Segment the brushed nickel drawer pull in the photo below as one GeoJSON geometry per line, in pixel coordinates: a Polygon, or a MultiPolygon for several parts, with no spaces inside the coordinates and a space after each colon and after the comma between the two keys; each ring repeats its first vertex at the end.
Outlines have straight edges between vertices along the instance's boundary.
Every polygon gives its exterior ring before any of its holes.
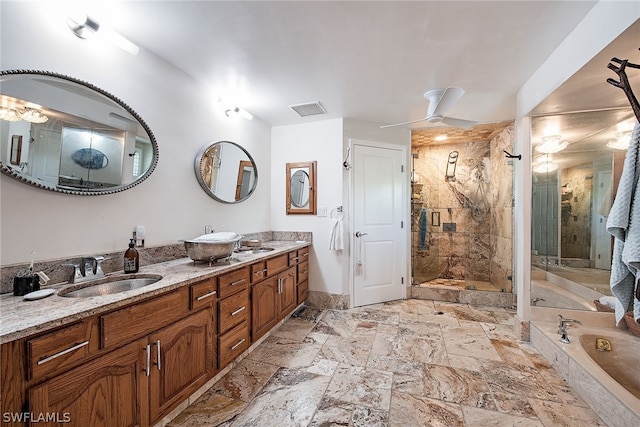
{"type": "Polygon", "coordinates": [[[203,295],[197,297],[196,300],[199,301],[200,301],[214,295],[216,295],[217,292],[216,291],[212,291],[212,292],[207,293],[203,295]]]}
{"type": "Polygon", "coordinates": [[[304,253],[303,256],[307,257],[309,255],[308,251],[307,253],[304,253]]]}
{"type": "Polygon", "coordinates": [[[304,273],[308,273],[308,269],[307,269],[302,272],[304,273]]]}
{"type": "Polygon", "coordinates": [[[50,361],[54,359],[69,353],[79,349],[89,344],[88,340],[73,346],[69,348],[54,354],[38,361],[36,365],[41,365],[50,361]]]}
{"type": "Polygon", "coordinates": [[[158,371],[162,370],[161,369],[161,355],[160,344],[160,340],[158,340],[156,341],[157,351],[157,361],[158,371]]]}
{"type": "Polygon", "coordinates": [[[243,311],[247,307],[243,306],[241,307],[240,308],[236,310],[231,313],[231,316],[234,316],[239,313],[243,311]]]}
{"type": "Polygon", "coordinates": [[[231,283],[230,286],[235,286],[244,282],[245,280],[246,279],[241,279],[237,281],[231,283]]]}
{"type": "Polygon", "coordinates": [[[242,339],[232,346],[231,345],[230,350],[234,350],[239,346],[245,341],[245,338],[242,339]]]}
{"type": "Polygon", "coordinates": [[[265,269],[259,270],[254,273],[256,275],[260,275],[267,272],[267,271],[266,267],[265,269]]]}
{"type": "Polygon", "coordinates": [[[296,261],[300,258],[297,256],[290,259],[294,260],[292,261],[296,261]]]}
{"type": "Polygon", "coordinates": [[[149,377],[150,375],[150,344],[147,344],[146,347],[146,366],[145,370],[146,372],[146,376],[149,377]]]}

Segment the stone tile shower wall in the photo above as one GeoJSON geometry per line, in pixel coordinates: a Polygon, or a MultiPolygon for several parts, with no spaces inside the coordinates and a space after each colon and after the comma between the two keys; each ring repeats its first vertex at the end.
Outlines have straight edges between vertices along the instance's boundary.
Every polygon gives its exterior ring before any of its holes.
{"type": "Polygon", "coordinates": [[[512,152],[514,129],[511,124],[491,141],[421,146],[413,149],[418,158],[413,158],[412,213],[412,256],[414,285],[438,278],[457,280],[491,282],[495,288],[511,292],[512,253],[513,171],[502,150],[512,152]],[[454,179],[444,179],[448,155],[454,150],[460,152],[454,179]],[[456,232],[444,232],[443,223],[456,223],[456,232]],[[440,217],[440,225],[433,224],[434,214],[440,217]]]}
{"type": "Polygon", "coordinates": [[[593,175],[591,164],[578,166],[561,170],[561,252],[562,258],[575,258],[589,260],[591,253],[591,206],[593,175]]]}

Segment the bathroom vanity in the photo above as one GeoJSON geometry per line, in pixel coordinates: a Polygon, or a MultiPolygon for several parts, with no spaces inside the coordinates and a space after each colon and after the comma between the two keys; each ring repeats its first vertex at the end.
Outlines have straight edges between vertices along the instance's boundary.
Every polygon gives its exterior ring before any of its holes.
{"type": "MultiPolygon", "coordinates": [[[[43,426],[63,422],[80,426],[153,425],[187,399],[303,303],[308,294],[309,242],[266,242],[274,251],[246,256],[217,265],[195,263],[188,258],[142,267],[141,273],[163,275],[161,280],[144,288],[91,298],[66,298],[56,295],[35,302],[8,295],[2,295],[3,320],[0,329],[2,373],[2,425],[26,425],[26,416],[43,426]]],[[[69,285],[60,285],[58,293],[69,285]]]]}

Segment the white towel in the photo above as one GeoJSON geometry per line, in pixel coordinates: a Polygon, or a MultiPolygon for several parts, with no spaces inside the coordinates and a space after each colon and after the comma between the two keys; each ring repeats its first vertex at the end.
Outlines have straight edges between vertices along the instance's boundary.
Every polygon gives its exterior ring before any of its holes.
{"type": "Polygon", "coordinates": [[[329,247],[330,250],[344,250],[343,235],[343,217],[333,218],[330,230],[329,247]]]}
{"type": "Polygon", "coordinates": [[[614,236],[614,247],[610,280],[612,294],[616,297],[615,310],[616,324],[621,325],[625,311],[632,311],[637,322],[640,318],[640,302],[635,294],[640,278],[640,191],[638,191],[638,182],[640,175],[640,121],[634,128],[624,163],[619,185],[612,207],[607,220],[607,231],[614,236]]]}

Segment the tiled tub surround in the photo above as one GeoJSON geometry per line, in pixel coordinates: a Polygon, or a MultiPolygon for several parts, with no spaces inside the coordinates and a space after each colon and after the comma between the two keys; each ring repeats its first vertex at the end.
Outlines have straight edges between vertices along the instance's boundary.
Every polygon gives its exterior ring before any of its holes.
{"type": "Polygon", "coordinates": [[[219,377],[216,382],[169,423],[170,427],[220,426],[229,427],[252,426],[289,426],[411,427],[428,426],[455,427],[503,426],[552,427],[607,426],[566,383],[529,343],[518,341],[512,332],[513,312],[505,309],[417,300],[404,300],[346,310],[320,310],[308,308],[298,316],[287,320],[224,376],[219,377]]]}
{"type": "MultiPolygon", "coordinates": [[[[74,258],[64,258],[42,261],[35,260],[34,271],[42,271],[49,276],[51,280],[50,284],[66,282],[69,278],[71,273],[70,268],[61,265],[66,263],[79,264],[82,256],[94,256],[98,255],[106,257],[101,266],[106,273],[123,272],[123,256],[126,246],[121,251],[109,253],[95,253],[80,255],[74,258]]],[[[140,255],[140,266],[142,267],[188,257],[183,243],[177,243],[168,245],[153,247],[137,248],[140,255]]],[[[258,239],[264,242],[275,241],[302,241],[311,242],[311,232],[268,231],[244,234],[244,239],[258,239]]],[[[29,263],[4,266],[0,267],[0,294],[13,292],[13,278],[17,273],[26,269],[29,263]]]]}
{"type": "MultiPolygon", "coordinates": [[[[184,258],[141,267],[139,273],[158,274],[164,276],[160,281],[142,288],[93,298],[75,298],[61,297],[56,294],[41,300],[27,301],[22,297],[5,294],[0,296],[0,308],[2,312],[2,322],[0,322],[0,344],[72,322],[79,319],[117,308],[188,285],[192,283],[236,269],[243,265],[248,265],[258,260],[307,246],[310,243],[297,243],[293,241],[267,241],[264,246],[273,247],[274,251],[261,254],[236,256],[230,262],[212,266],[207,263],[195,263],[188,258],[184,258]]],[[[57,292],[71,285],[65,284],[51,286],[57,292]]]]}
{"type": "MultiPolygon", "coordinates": [[[[599,366],[595,363],[582,347],[579,337],[584,334],[592,334],[604,338],[619,337],[625,339],[640,340],[627,331],[618,329],[612,326],[614,322],[613,314],[607,313],[589,313],[589,314],[566,310],[562,313],[566,317],[581,319],[582,324],[568,327],[568,332],[570,344],[559,343],[558,322],[536,321],[531,321],[531,344],[548,360],[558,373],[610,427],[627,427],[640,425],[640,399],[634,396],[614,380],[599,366]]],[[[630,372],[638,373],[637,365],[625,367],[630,372]]]]}

